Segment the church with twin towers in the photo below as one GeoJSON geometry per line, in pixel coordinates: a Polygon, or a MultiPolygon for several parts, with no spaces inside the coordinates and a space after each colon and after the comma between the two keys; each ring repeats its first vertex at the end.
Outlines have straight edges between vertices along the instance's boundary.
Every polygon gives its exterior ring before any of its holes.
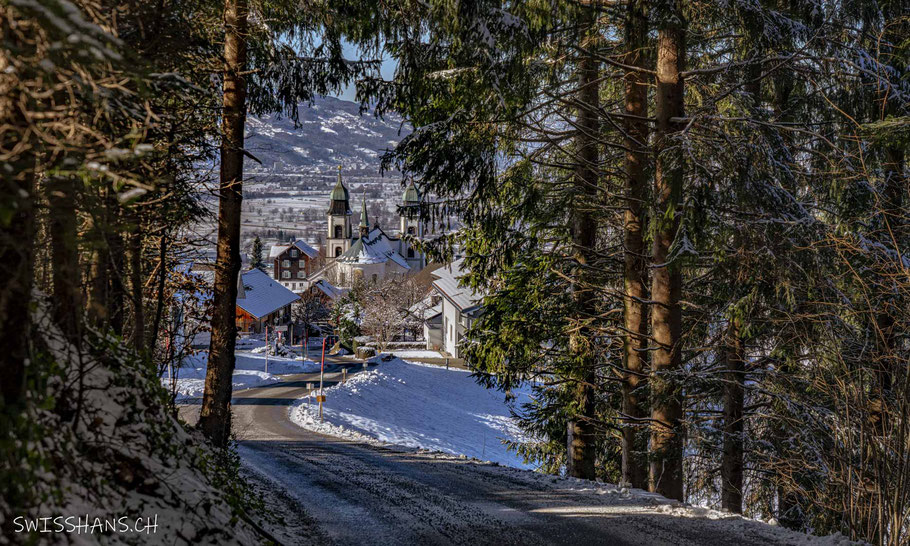
{"type": "MultiPolygon", "coordinates": [[[[350,193],[344,183],[340,165],[337,181],[329,196],[325,250],[327,265],[318,273],[320,277],[340,288],[348,288],[358,280],[376,282],[392,276],[409,274],[422,270],[426,265],[426,257],[408,242],[408,238],[421,239],[424,235],[424,226],[419,217],[420,196],[413,182],[409,182],[401,198],[398,236],[389,235],[376,223],[370,226],[365,195],[361,200],[359,212],[355,214],[351,206],[350,193]]],[[[314,277],[311,282],[319,280],[314,277]]]]}

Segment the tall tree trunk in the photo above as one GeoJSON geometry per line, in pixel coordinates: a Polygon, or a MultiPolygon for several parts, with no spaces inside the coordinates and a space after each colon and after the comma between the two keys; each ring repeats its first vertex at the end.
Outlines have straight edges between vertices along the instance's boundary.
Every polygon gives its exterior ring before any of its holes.
{"type": "Polygon", "coordinates": [[[155,311],[151,330],[148,334],[147,349],[149,355],[153,355],[157,341],[164,309],[165,291],[165,287],[167,276],[167,242],[168,234],[167,230],[162,230],[159,240],[158,251],[158,261],[155,311]]]}
{"type": "Polygon", "coordinates": [[[655,143],[656,155],[655,197],[656,203],[653,254],[651,327],[655,346],[651,366],[652,420],[649,489],[670,498],[683,500],[682,446],[682,387],[677,374],[681,371],[681,309],[680,304],[682,280],[681,267],[676,260],[670,261],[669,253],[680,224],[684,168],[681,147],[674,139],[683,127],[679,120],[684,114],[684,84],[682,73],[685,63],[685,25],[681,0],[664,0],[665,5],[657,10],[664,18],[659,23],[657,50],[656,123],[655,143]]]}
{"type": "MultiPolygon", "coordinates": [[[[625,190],[626,208],[624,216],[624,372],[622,388],[623,412],[628,420],[622,431],[622,480],[636,488],[646,488],[648,479],[647,460],[647,443],[641,424],[646,416],[642,391],[646,371],[645,352],[647,341],[647,314],[646,299],[647,265],[644,254],[643,229],[646,223],[644,203],[646,199],[648,179],[647,166],[648,128],[646,118],[648,113],[646,76],[642,72],[628,70],[625,75],[625,113],[631,117],[625,120],[625,167],[626,175],[625,190]]],[[[644,68],[648,23],[643,0],[630,0],[627,5],[625,40],[626,48],[625,65],[644,68]]]]}
{"type": "Polygon", "coordinates": [[[108,311],[109,323],[112,331],[118,336],[123,334],[125,288],[124,283],[125,270],[124,265],[124,251],[122,216],[117,199],[109,199],[109,216],[116,220],[111,223],[107,236],[110,259],[108,263],[109,277],[108,311]]]}
{"type": "Polygon", "coordinates": [[[129,249],[130,295],[132,314],[131,344],[138,353],[145,350],[145,318],[143,300],[142,261],[142,232],[138,217],[134,216],[135,223],[132,231],[129,235],[128,245],[129,249]]]}
{"type": "MultiPolygon", "coordinates": [[[[742,334],[743,325],[741,317],[732,317],[720,352],[723,364],[723,389],[722,402],[724,419],[721,470],[721,506],[734,513],[742,513],[744,453],[745,358],[742,334]]],[[[757,40],[747,40],[746,44],[753,46],[742,52],[747,61],[751,59],[744,72],[743,88],[751,98],[751,108],[756,111],[762,106],[761,87],[761,56],[757,40]]],[[[750,176],[751,161],[745,161],[740,170],[740,178],[744,185],[750,176]]],[[[748,36],[754,29],[743,29],[744,34],[748,36]]],[[[749,274],[743,273],[740,278],[748,278],[749,274]]]]}
{"type": "Polygon", "coordinates": [[[244,73],[247,61],[247,23],[248,9],[246,0],[225,0],[224,16],[225,32],[225,67],[223,93],[223,137],[221,150],[220,192],[217,257],[215,275],[211,340],[203,403],[199,423],[200,428],[215,445],[227,446],[231,426],[230,403],[236,334],[235,314],[237,293],[237,278],[240,268],[240,230],[242,191],[244,131],[246,107],[246,82],[244,73]]]}
{"type": "MultiPolygon", "coordinates": [[[[33,143],[23,142],[23,135],[29,134],[27,114],[16,92],[18,77],[11,60],[5,53],[0,53],[0,124],[4,129],[0,134],[0,152],[6,153],[22,145],[20,152],[11,154],[4,166],[10,168],[10,173],[4,173],[0,190],[3,209],[16,211],[0,225],[0,273],[3,279],[0,289],[0,408],[15,408],[24,395],[26,364],[29,358],[29,346],[31,321],[30,308],[33,274],[34,204],[34,187],[37,162],[33,143]]],[[[6,44],[23,45],[14,34],[4,37],[6,44]]]]}
{"type": "Polygon", "coordinates": [[[578,69],[578,79],[575,162],[574,183],[575,187],[571,229],[575,265],[573,297],[577,320],[569,342],[576,373],[576,382],[574,386],[575,413],[570,436],[568,473],[572,476],[591,480],[595,479],[596,401],[596,356],[590,343],[594,336],[590,326],[596,314],[596,296],[591,292],[595,282],[591,278],[597,231],[597,208],[599,173],[598,133],[599,75],[599,63],[592,54],[598,43],[597,15],[596,5],[590,9],[586,28],[580,42],[582,56],[578,69]]]}
{"type": "Polygon", "coordinates": [[[91,247],[87,308],[88,319],[93,326],[100,328],[108,323],[109,317],[108,312],[109,274],[110,254],[105,232],[108,228],[106,220],[104,205],[97,207],[91,219],[91,226],[88,231],[91,247]]]}
{"type": "Polygon", "coordinates": [[[51,244],[51,263],[55,321],[69,341],[78,343],[81,335],[82,315],[81,272],[79,268],[78,255],[77,221],[75,206],[75,179],[67,177],[50,177],[44,185],[48,206],[48,219],[51,244]]]}
{"type": "Polygon", "coordinates": [[[723,443],[721,473],[722,480],[721,501],[722,507],[734,513],[742,513],[744,406],[745,356],[741,333],[741,319],[733,318],[730,323],[722,353],[724,362],[723,403],[723,443]]]}
{"type": "MultiPolygon", "coordinates": [[[[33,267],[34,215],[33,211],[35,168],[34,155],[24,154],[22,159],[11,162],[15,175],[3,183],[6,196],[4,205],[15,207],[15,213],[0,228],[0,270],[4,279],[0,291],[0,397],[0,408],[15,407],[22,399],[25,385],[26,363],[29,358],[29,341],[31,337],[31,322],[30,309],[33,267]]],[[[2,150],[14,147],[4,142],[2,150]]]]}

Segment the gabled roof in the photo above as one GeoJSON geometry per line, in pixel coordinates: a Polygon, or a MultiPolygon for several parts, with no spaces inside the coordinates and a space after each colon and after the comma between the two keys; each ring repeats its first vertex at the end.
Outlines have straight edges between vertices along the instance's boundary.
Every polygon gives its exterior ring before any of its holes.
{"type": "Polygon", "coordinates": [[[260,319],[300,299],[295,293],[281,285],[278,281],[272,279],[269,275],[258,269],[254,269],[241,274],[244,288],[244,298],[237,298],[237,306],[256,318],[260,319]]]}
{"type": "Polygon", "coordinates": [[[406,270],[411,269],[407,262],[390,244],[390,239],[379,227],[375,227],[364,237],[359,237],[346,252],[335,260],[344,263],[369,264],[384,263],[388,261],[392,261],[406,270]]]}
{"type": "Polygon", "coordinates": [[[441,294],[449,300],[461,311],[470,310],[479,306],[482,302],[483,295],[474,292],[469,288],[460,288],[458,279],[464,275],[464,273],[461,268],[463,264],[463,258],[448,265],[435,270],[432,274],[434,278],[433,285],[441,294]]]}
{"type": "Polygon", "coordinates": [[[325,279],[321,279],[313,284],[312,283],[311,288],[318,290],[329,298],[333,300],[337,299],[344,294],[343,290],[334,286],[325,279]]]}
{"type": "Polygon", "coordinates": [[[308,257],[316,258],[319,252],[302,240],[296,240],[290,244],[280,245],[274,245],[270,248],[269,255],[269,259],[273,259],[278,257],[291,247],[295,247],[308,257]]]}

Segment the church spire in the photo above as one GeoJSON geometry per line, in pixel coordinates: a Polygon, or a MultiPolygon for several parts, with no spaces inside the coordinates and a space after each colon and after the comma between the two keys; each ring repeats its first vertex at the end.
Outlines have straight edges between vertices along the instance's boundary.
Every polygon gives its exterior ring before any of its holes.
{"type": "Polygon", "coordinates": [[[366,203],[365,198],[365,192],[362,199],[362,206],[360,223],[359,225],[360,229],[360,233],[362,237],[368,234],[369,230],[369,226],[368,219],[366,203]]]}

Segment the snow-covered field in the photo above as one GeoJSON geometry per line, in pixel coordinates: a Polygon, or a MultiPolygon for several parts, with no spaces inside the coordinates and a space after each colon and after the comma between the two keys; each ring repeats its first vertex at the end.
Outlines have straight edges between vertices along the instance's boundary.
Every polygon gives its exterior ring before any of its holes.
{"type": "MultiPolygon", "coordinates": [[[[376,369],[354,375],[345,383],[325,390],[324,422],[320,423],[317,416],[315,398],[309,401],[305,398],[291,409],[291,420],[300,426],[318,432],[359,441],[375,442],[425,449],[466,456],[519,468],[530,468],[513,452],[506,449],[501,439],[517,439],[520,433],[512,418],[503,393],[482,387],[465,371],[413,363],[398,359],[380,363],[376,369]]],[[[528,401],[526,393],[515,391],[514,405],[528,401]]]]}
{"type": "MultiPolygon", "coordinates": [[[[268,372],[266,372],[266,356],[264,352],[258,353],[248,350],[237,350],[233,378],[233,391],[245,389],[282,381],[281,375],[315,372],[319,370],[319,364],[310,360],[302,361],[299,356],[284,357],[272,355],[268,357],[268,372]]],[[[177,399],[203,396],[208,352],[202,351],[184,359],[179,369],[175,371],[177,399]]],[[[172,389],[166,370],[161,382],[166,388],[172,389]]]]}

